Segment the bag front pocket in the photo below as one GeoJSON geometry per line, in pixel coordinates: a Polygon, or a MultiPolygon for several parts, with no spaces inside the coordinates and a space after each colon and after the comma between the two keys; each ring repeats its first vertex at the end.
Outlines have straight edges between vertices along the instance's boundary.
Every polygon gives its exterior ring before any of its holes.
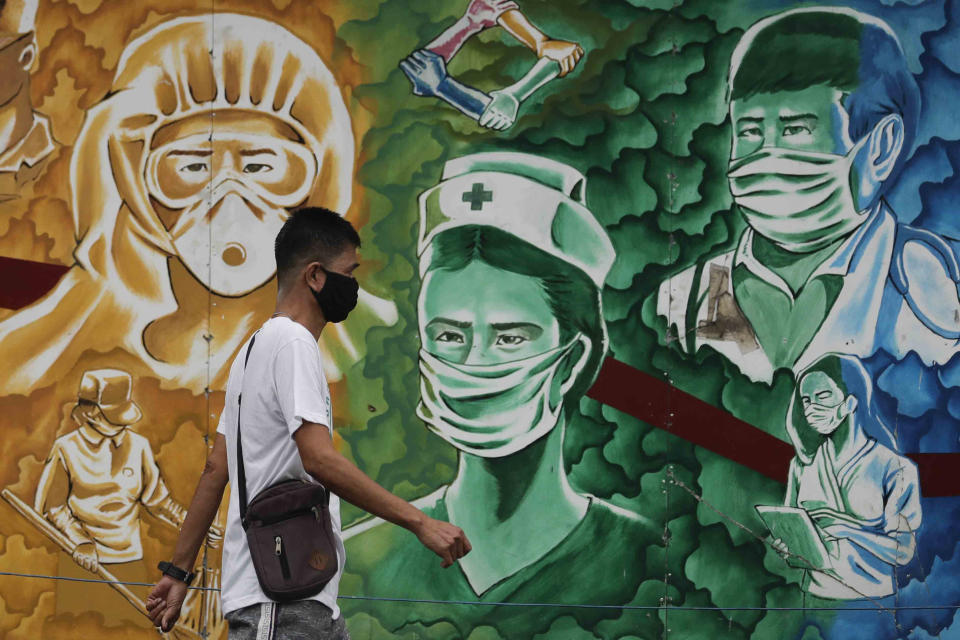
{"type": "Polygon", "coordinates": [[[331,530],[329,516],[321,511],[319,520],[316,511],[308,509],[295,516],[263,527],[254,522],[247,530],[247,538],[254,567],[262,589],[269,598],[281,602],[307,598],[319,593],[337,573],[338,565],[336,542],[331,530]]]}
{"type": "Polygon", "coordinates": [[[278,535],[275,538],[275,554],[278,558],[282,575],[285,580],[289,580],[291,576],[286,550],[283,545],[282,536],[278,535]]]}

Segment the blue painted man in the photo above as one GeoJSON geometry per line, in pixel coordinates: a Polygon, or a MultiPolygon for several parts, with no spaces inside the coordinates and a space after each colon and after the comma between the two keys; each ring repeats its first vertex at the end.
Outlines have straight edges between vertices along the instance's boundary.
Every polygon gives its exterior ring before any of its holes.
{"type": "Polygon", "coordinates": [[[960,273],[956,258],[941,237],[899,224],[884,198],[910,153],[919,119],[920,95],[897,39],[886,24],[869,16],[842,8],[814,8],[790,11],[758,22],[746,32],[732,55],[728,92],[733,137],[728,176],[732,196],[747,225],[735,249],[696,265],[661,283],[657,307],[685,351],[692,352],[707,344],[735,363],[752,380],[769,381],[777,367],[804,368],[826,352],[868,356],[881,349],[898,358],[914,350],[927,365],[946,362],[956,350],[960,329],[960,303],[956,292],[960,273]]]}

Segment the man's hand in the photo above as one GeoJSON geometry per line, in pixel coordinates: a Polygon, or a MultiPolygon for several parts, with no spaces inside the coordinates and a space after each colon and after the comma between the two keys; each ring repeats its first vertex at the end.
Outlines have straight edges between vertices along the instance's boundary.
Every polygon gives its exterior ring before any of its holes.
{"type": "Polygon", "coordinates": [[[72,554],[73,560],[85,569],[95,573],[98,571],[99,567],[98,555],[93,542],[79,544],[74,550],[72,554]]]}
{"type": "Polygon", "coordinates": [[[563,77],[573,70],[584,53],[583,49],[577,43],[559,40],[548,40],[538,43],[537,48],[537,55],[542,58],[545,57],[555,61],[559,64],[561,69],[559,77],[563,77]]]}
{"type": "Polygon", "coordinates": [[[164,633],[171,630],[179,617],[188,588],[187,584],[164,574],[153,588],[147,598],[146,605],[148,616],[155,626],[159,627],[164,633]]]}
{"type": "Polygon", "coordinates": [[[471,551],[472,547],[465,533],[458,527],[452,524],[424,516],[424,518],[414,531],[421,543],[442,558],[442,567],[446,568],[471,551]]]}
{"type": "Polygon", "coordinates": [[[399,66],[411,82],[413,93],[418,96],[425,97],[436,97],[440,90],[440,85],[448,78],[443,58],[435,53],[425,50],[418,50],[400,62],[399,66]]]}
{"type": "Polygon", "coordinates": [[[484,110],[479,120],[481,126],[500,131],[504,130],[513,125],[516,119],[520,104],[516,97],[508,91],[502,90],[490,91],[491,101],[484,110]]]}
{"type": "Polygon", "coordinates": [[[464,15],[465,18],[471,27],[478,29],[485,29],[496,25],[498,19],[505,11],[519,8],[516,2],[512,0],[471,0],[464,15]]]}

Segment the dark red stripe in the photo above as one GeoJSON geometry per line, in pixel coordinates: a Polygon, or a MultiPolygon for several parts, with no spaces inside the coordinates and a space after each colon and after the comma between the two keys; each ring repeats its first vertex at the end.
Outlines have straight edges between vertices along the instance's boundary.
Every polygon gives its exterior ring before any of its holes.
{"type": "Polygon", "coordinates": [[[610,357],[604,364],[597,381],[588,392],[589,397],[672,433],[697,445],[749,467],[779,482],[786,482],[789,463],[794,454],[792,446],[665,382],[610,357]]]}
{"type": "MultiPolygon", "coordinates": [[[[587,394],[591,398],[667,431],[713,452],[737,462],[779,482],[786,483],[790,460],[794,455],[793,446],[712,405],[674,387],[666,382],[609,357],[605,362],[596,382],[587,394]]],[[[918,463],[922,495],[926,497],[936,497],[960,495],[960,453],[918,453],[907,455],[918,463]]]]}
{"type": "Polygon", "coordinates": [[[36,301],[53,288],[63,275],[70,268],[61,265],[37,262],[6,257],[0,257],[0,308],[17,309],[24,307],[36,301]]]}
{"type": "MultiPolygon", "coordinates": [[[[600,402],[670,432],[695,444],[744,465],[780,482],[786,482],[789,462],[793,455],[792,446],[718,408],[641,371],[609,357],[605,363],[596,382],[586,395],[600,402]]],[[[64,266],[0,256],[0,308],[19,309],[36,301],[50,290],[69,268],[64,266]]],[[[918,464],[922,494],[928,497],[960,495],[960,453],[915,453],[907,455],[918,464]]]]}
{"type": "Polygon", "coordinates": [[[917,463],[921,494],[925,497],[939,497],[960,495],[960,454],[954,453],[909,453],[905,455],[917,463]]]}

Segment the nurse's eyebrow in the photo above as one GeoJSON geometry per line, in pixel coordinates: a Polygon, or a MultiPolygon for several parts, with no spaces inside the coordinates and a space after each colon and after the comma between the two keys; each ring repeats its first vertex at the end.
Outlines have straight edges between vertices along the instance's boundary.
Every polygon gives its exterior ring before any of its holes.
{"type": "Polygon", "coordinates": [[[437,324],[444,324],[452,326],[463,329],[467,329],[472,327],[472,323],[465,321],[459,321],[441,317],[439,317],[432,320],[428,323],[428,327],[437,324]]]}
{"type": "Polygon", "coordinates": [[[212,155],[212,150],[185,150],[174,150],[168,153],[169,156],[190,156],[207,157],[212,155]]]}
{"type": "Polygon", "coordinates": [[[246,156],[259,155],[267,154],[268,155],[277,155],[276,152],[271,149],[266,148],[261,149],[243,150],[240,151],[240,157],[246,156]]]}

